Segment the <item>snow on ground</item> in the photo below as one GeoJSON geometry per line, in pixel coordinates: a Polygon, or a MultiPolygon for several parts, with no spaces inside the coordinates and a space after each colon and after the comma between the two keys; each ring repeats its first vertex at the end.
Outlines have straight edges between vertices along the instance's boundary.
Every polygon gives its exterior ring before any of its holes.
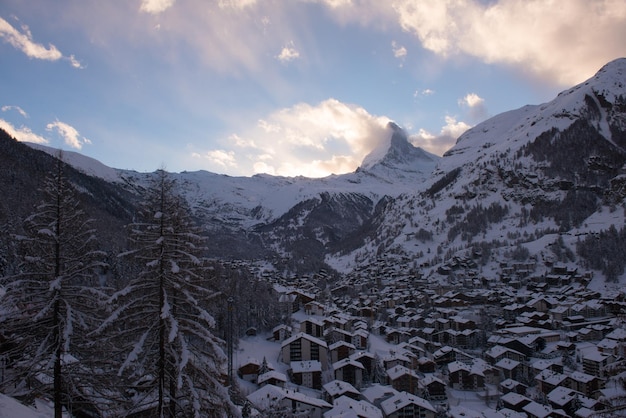
{"type": "MultiPolygon", "coordinates": [[[[48,403],[40,400],[36,401],[36,404],[34,408],[29,407],[22,404],[16,400],[3,394],[0,394],[0,418],[50,418],[54,417],[54,412],[52,406],[48,403]]],[[[64,418],[68,415],[64,414],[64,418]]]]}

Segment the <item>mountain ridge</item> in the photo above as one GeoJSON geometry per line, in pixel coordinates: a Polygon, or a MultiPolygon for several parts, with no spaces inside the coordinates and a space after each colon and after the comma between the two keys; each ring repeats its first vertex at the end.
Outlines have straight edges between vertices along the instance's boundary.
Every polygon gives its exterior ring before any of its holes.
{"type": "MultiPolygon", "coordinates": [[[[367,156],[356,172],[316,179],[301,177],[278,177],[261,174],[250,177],[231,177],[202,171],[173,173],[197,220],[211,237],[209,251],[216,257],[272,260],[265,265],[282,272],[313,272],[322,267],[345,272],[357,270],[381,257],[396,258],[398,262],[430,267],[429,274],[437,274],[438,267],[466,254],[480,253],[484,263],[480,271],[488,271],[490,263],[505,262],[511,254],[528,253],[528,257],[555,259],[565,262],[562,254],[574,254],[578,237],[596,233],[611,226],[623,227],[626,212],[614,209],[626,199],[626,59],[622,58],[607,64],[588,80],[563,91],[548,103],[526,106],[497,115],[466,131],[443,157],[434,156],[410,144],[405,132],[392,122],[389,126],[389,138],[367,156]],[[559,247],[564,251],[556,255],[552,249],[559,247]]],[[[153,174],[99,167],[91,172],[99,172],[126,193],[137,196],[153,174]]],[[[81,165],[78,157],[69,163],[81,165]]]]}

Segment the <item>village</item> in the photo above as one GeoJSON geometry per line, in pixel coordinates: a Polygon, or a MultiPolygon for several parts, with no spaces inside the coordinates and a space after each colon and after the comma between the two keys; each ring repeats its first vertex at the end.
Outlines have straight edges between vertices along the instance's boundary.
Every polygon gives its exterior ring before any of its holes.
{"type": "Polygon", "coordinates": [[[286,318],[268,335],[257,335],[253,329],[239,343],[234,366],[241,391],[247,398],[243,416],[300,416],[324,418],[443,417],[483,418],[620,416],[626,412],[625,364],[626,332],[623,315],[626,310],[626,290],[574,267],[548,262],[500,263],[498,279],[480,279],[472,256],[453,259],[425,278],[417,268],[403,270],[397,260],[379,259],[377,263],[348,275],[330,289],[323,290],[326,279],[324,270],[310,278],[270,279],[286,318]]]}

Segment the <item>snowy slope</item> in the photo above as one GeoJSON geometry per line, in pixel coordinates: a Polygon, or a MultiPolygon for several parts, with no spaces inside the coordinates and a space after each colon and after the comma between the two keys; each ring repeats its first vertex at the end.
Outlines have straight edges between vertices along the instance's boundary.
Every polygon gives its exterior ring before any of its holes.
{"type": "Polygon", "coordinates": [[[430,178],[412,194],[401,196],[389,207],[377,230],[363,246],[349,254],[327,256],[326,261],[340,271],[349,271],[359,267],[360,260],[371,260],[382,254],[410,261],[416,265],[431,265],[433,271],[454,256],[471,254],[477,246],[493,249],[492,260],[506,261],[517,245],[523,245],[538,257],[553,257],[551,246],[560,238],[573,250],[577,238],[615,225],[619,230],[625,223],[624,211],[606,208],[624,202],[626,181],[621,181],[626,168],[626,59],[619,59],[607,64],[592,78],[559,94],[553,101],[540,105],[530,105],[495,116],[464,133],[440,161],[430,178]],[[502,210],[506,214],[480,228],[471,224],[485,220],[489,207],[502,210]]]}
{"type": "MultiPolygon", "coordinates": [[[[356,193],[365,195],[376,202],[384,195],[396,196],[411,190],[428,178],[440,158],[415,147],[409,143],[405,133],[396,124],[389,124],[388,139],[383,140],[383,146],[375,152],[369,155],[361,168],[352,173],[340,175],[332,175],[324,178],[282,177],[261,174],[250,177],[235,177],[202,171],[174,173],[182,191],[194,209],[236,222],[240,228],[248,228],[261,222],[265,223],[276,219],[300,202],[313,198],[321,193],[356,193]],[[398,155],[404,156],[402,160],[398,160],[398,155]]],[[[152,174],[110,168],[93,159],[74,152],[63,151],[62,158],[68,163],[88,175],[99,177],[107,181],[137,188],[146,184],[152,174]]],[[[30,144],[57,157],[59,151],[45,146],[30,144]]]]}

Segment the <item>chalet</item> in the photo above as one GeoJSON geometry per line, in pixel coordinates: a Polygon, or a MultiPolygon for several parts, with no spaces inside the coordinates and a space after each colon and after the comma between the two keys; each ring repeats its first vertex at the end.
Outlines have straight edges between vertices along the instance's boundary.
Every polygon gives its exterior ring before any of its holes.
{"type": "Polygon", "coordinates": [[[571,373],[568,377],[566,385],[568,387],[575,391],[579,392],[588,397],[594,396],[597,391],[603,387],[603,380],[596,376],[590,375],[586,373],[576,371],[571,373]]]}
{"type": "Polygon", "coordinates": [[[381,403],[381,408],[386,418],[416,417],[425,418],[435,418],[436,414],[435,408],[426,400],[417,396],[408,393],[402,392],[386,400],[381,403]]]}
{"type": "Polygon", "coordinates": [[[422,393],[427,394],[427,398],[434,401],[443,401],[447,399],[446,385],[445,382],[431,374],[427,374],[424,378],[420,379],[418,383],[422,393]]]}
{"type": "Polygon", "coordinates": [[[269,384],[279,387],[284,387],[288,380],[286,375],[282,373],[277,371],[272,370],[258,376],[257,380],[257,384],[262,387],[263,386],[269,384]]]}
{"type": "Polygon", "coordinates": [[[584,372],[591,375],[603,378],[607,376],[606,370],[608,365],[612,363],[616,359],[612,354],[608,354],[595,350],[589,350],[584,353],[582,357],[583,369],[584,372]]]}
{"type": "Polygon", "coordinates": [[[316,301],[311,301],[313,302],[306,303],[304,307],[304,312],[305,310],[306,315],[321,316],[325,315],[325,309],[324,305],[316,301]]]}
{"type": "Polygon", "coordinates": [[[283,341],[288,338],[292,336],[292,331],[291,327],[288,326],[283,324],[281,324],[277,326],[272,330],[272,336],[274,341],[283,341]]]}
{"type": "Polygon", "coordinates": [[[322,340],[305,333],[299,333],[285,340],[281,345],[281,354],[282,362],[288,364],[295,361],[301,361],[316,360],[325,365],[328,361],[328,347],[325,341],[322,340]]]}
{"type": "Polygon", "coordinates": [[[291,373],[293,382],[299,385],[314,389],[322,389],[322,364],[316,360],[310,360],[306,361],[302,360],[303,361],[292,361],[290,367],[290,373],[291,373]]]}
{"type": "Polygon", "coordinates": [[[322,418],[324,413],[332,408],[332,405],[321,399],[311,397],[301,392],[282,388],[271,385],[266,385],[246,397],[255,408],[262,412],[266,411],[274,413],[278,411],[286,411],[285,415],[306,416],[312,418],[322,418]]]}
{"type": "Polygon", "coordinates": [[[437,365],[433,360],[427,357],[420,357],[417,361],[417,365],[419,372],[424,373],[434,373],[436,369],[437,365]]]}
{"type": "Polygon", "coordinates": [[[540,373],[535,376],[535,380],[537,384],[537,389],[541,392],[546,395],[554,389],[559,386],[563,386],[566,384],[568,377],[563,374],[554,372],[550,370],[546,369],[540,373]]]}
{"type": "Polygon", "coordinates": [[[248,361],[241,365],[237,370],[238,376],[244,380],[251,382],[256,382],[258,377],[261,366],[261,362],[254,358],[249,358],[248,361]]]}
{"type": "Polygon", "coordinates": [[[518,394],[514,392],[510,392],[505,394],[500,397],[500,401],[503,407],[520,413],[524,413],[524,407],[532,402],[532,400],[523,395],[518,394]]]}
{"type": "Polygon", "coordinates": [[[300,324],[300,332],[302,332],[317,338],[322,338],[324,334],[324,325],[323,321],[310,317],[304,319],[300,324]]]}
{"type": "Polygon", "coordinates": [[[353,332],[352,337],[352,342],[357,349],[366,349],[368,345],[369,336],[369,332],[365,329],[357,329],[353,332]]]}
{"type": "Polygon", "coordinates": [[[598,411],[600,407],[599,403],[594,399],[590,398],[579,392],[565,387],[560,386],[549,392],[546,397],[552,408],[562,410],[569,416],[575,416],[577,410],[578,410],[582,407],[592,410],[598,411]]]}
{"type": "Polygon", "coordinates": [[[550,406],[541,404],[532,400],[531,402],[524,406],[522,409],[527,415],[528,418],[569,418],[565,411],[558,409],[554,409],[550,406]]]}
{"type": "Polygon", "coordinates": [[[332,409],[324,413],[324,418],[345,418],[349,417],[358,418],[383,418],[383,413],[379,408],[363,400],[356,400],[346,396],[342,396],[334,400],[334,404],[332,409]]]}
{"type": "Polygon", "coordinates": [[[476,358],[472,364],[463,363],[458,360],[448,364],[449,385],[455,389],[462,390],[471,390],[475,391],[483,389],[486,384],[496,384],[499,378],[499,371],[493,368],[483,361],[476,358]]]}
{"type": "Polygon", "coordinates": [[[418,394],[420,389],[418,384],[419,378],[418,374],[414,371],[406,367],[398,365],[387,370],[387,383],[400,392],[406,392],[414,395],[418,394]]]}
{"type": "Polygon", "coordinates": [[[360,399],[361,394],[354,386],[347,382],[340,380],[334,380],[323,385],[323,390],[324,398],[330,403],[334,403],[334,401],[342,396],[346,396],[356,400],[360,399]]]}
{"type": "Polygon", "coordinates": [[[523,371],[523,364],[520,362],[506,358],[502,359],[493,366],[501,371],[502,375],[505,379],[511,379],[516,380],[522,378],[524,374],[523,371]]]}
{"type": "Polygon", "coordinates": [[[356,351],[356,347],[352,344],[344,341],[339,341],[332,344],[328,347],[330,355],[330,359],[333,364],[338,361],[349,357],[356,351]]]}
{"type": "Polygon", "coordinates": [[[334,372],[334,376],[336,380],[340,380],[347,382],[356,387],[359,388],[363,385],[363,373],[365,368],[362,363],[351,358],[340,360],[332,365],[334,372]]]}
{"type": "Polygon", "coordinates": [[[505,393],[513,392],[521,395],[525,394],[528,387],[524,384],[518,381],[511,379],[506,379],[501,381],[499,385],[499,389],[502,394],[507,394],[505,393]]]}
{"type": "Polygon", "coordinates": [[[382,385],[377,383],[367,387],[361,391],[362,396],[369,402],[374,405],[380,407],[381,403],[386,400],[392,398],[400,393],[388,385],[382,385]]]}
{"type": "Polygon", "coordinates": [[[370,352],[366,351],[358,351],[353,354],[350,357],[351,360],[357,361],[363,365],[364,369],[364,374],[369,377],[370,381],[375,371],[376,363],[376,359],[375,355],[370,352]]]}
{"type": "Polygon", "coordinates": [[[510,359],[519,362],[523,362],[527,360],[527,356],[513,349],[503,346],[499,345],[495,345],[484,352],[484,357],[486,361],[490,364],[494,365],[498,362],[503,359],[510,359]]]}

